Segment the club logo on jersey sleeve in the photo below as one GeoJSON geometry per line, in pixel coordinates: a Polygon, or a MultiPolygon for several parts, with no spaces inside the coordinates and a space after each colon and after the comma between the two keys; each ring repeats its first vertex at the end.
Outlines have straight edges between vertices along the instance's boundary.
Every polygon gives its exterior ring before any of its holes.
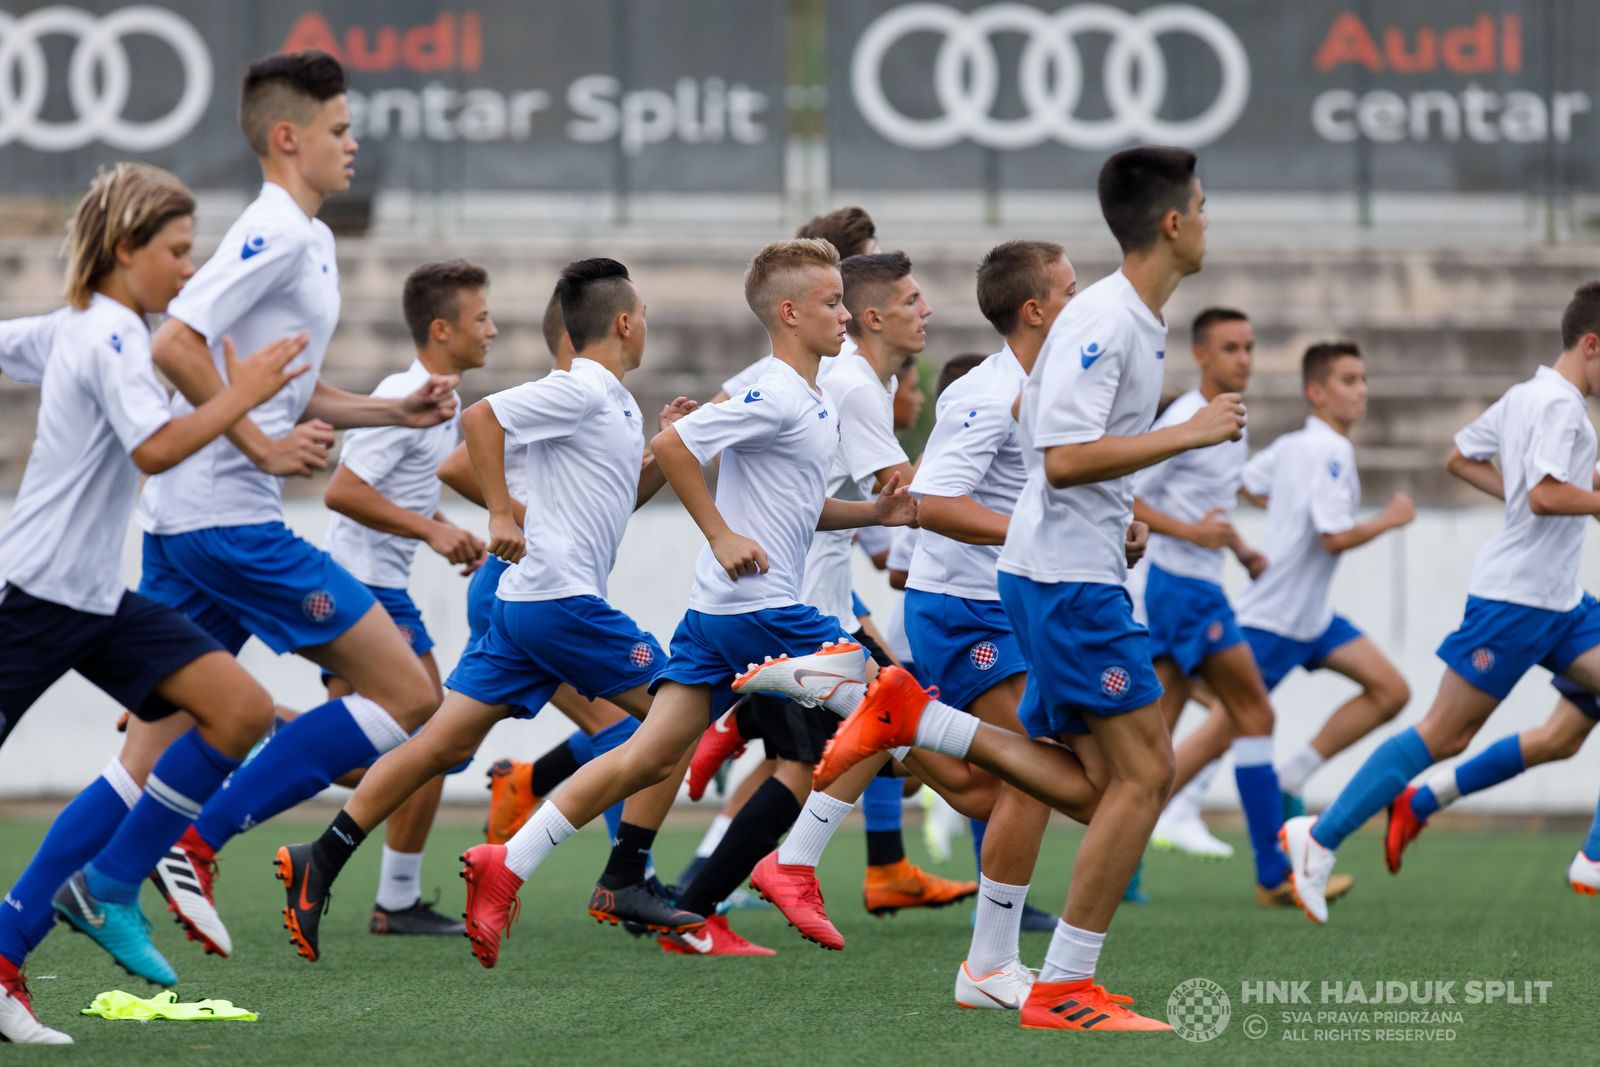
{"type": "Polygon", "coordinates": [[[247,260],[266,249],[266,241],[264,236],[256,235],[246,239],[241,252],[241,259],[247,260]]]}
{"type": "Polygon", "coordinates": [[[629,657],[630,663],[637,668],[642,669],[652,665],[654,658],[654,649],[646,642],[640,641],[633,644],[629,657]]]}
{"type": "Polygon", "coordinates": [[[112,334],[109,339],[109,343],[114,350],[119,353],[122,351],[122,342],[118,334],[112,334]]]}
{"type": "Polygon", "coordinates": [[[1493,651],[1486,647],[1479,647],[1470,653],[1470,660],[1473,667],[1480,673],[1486,673],[1494,668],[1495,658],[1493,651]]]}
{"type": "Polygon", "coordinates": [[[1104,353],[1104,349],[1097,343],[1092,343],[1080,350],[1080,358],[1083,369],[1088,370],[1098,358],[1104,353]]]}
{"type": "Polygon", "coordinates": [[[1112,666],[1103,671],[1100,680],[1100,686],[1105,694],[1112,697],[1120,697],[1126,695],[1131,688],[1131,679],[1127,670],[1120,666],[1112,666]]]}
{"type": "Polygon", "coordinates": [[[744,403],[747,404],[760,401],[763,399],[761,392],[756,389],[750,389],[744,397],[744,403]]]}
{"type": "Polygon", "coordinates": [[[1331,477],[1336,480],[1339,476],[1341,471],[1341,465],[1337,460],[1329,462],[1328,469],[1331,477]]]}
{"type": "Polygon", "coordinates": [[[978,671],[986,671],[992,668],[998,660],[998,649],[994,643],[986,640],[974,644],[969,651],[969,661],[978,671]]]}
{"type": "Polygon", "coordinates": [[[302,612],[311,621],[319,624],[328,621],[334,614],[336,610],[336,603],[334,597],[327,590],[317,589],[307,594],[302,603],[302,612]]]}

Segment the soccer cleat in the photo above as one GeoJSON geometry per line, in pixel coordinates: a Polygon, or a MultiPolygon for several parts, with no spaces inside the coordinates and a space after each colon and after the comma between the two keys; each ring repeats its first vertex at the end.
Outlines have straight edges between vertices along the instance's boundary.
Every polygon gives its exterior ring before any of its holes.
{"type": "Polygon", "coordinates": [[[1004,967],[981,977],[973,977],[965,961],[959,966],[955,984],[954,997],[959,1006],[975,1009],[997,1009],[1019,1011],[1027,1000],[1036,981],[1036,973],[1015,959],[1004,967]]]}
{"type": "Polygon", "coordinates": [[[286,888],[287,902],[284,911],[284,926],[299,954],[308,961],[315,962],[319,957],[319,923],[330,901],[329,882],[315,864],[314,845],[307,843],[280,847],[274,861],[276,875],[286,888]]]}
{"type": "Polygon", "coordinates": [[[232,951],[231,938],[214,905],[212,890],[217,871],[217,860],[213,850],[200,838],[191,825],[180,840],[157,865],[149,878],[167,902],[168,909],[184,929],[189,940],[200,942],[206,953],[227,957],[232,951]]]}
{"type": "Polygon", "coordinates": [[[532,763],[507,759],[496,760],[487,773],[491,795],[488,823],[486,829],[487,844],[503,845],[516,833],[536,809],[542,798],[534,794],[532,788],[532,763]]]}
{"type": "Polygon", "coordinates": [[[820,706],[846,682],[865,683],[865,658],[862,646],[854,642],[841,640],[824,646],[817,653],[796,657],[769,657],[761,664],[750,664],[748,670],[732,682],[733,691],[741,693],[763,692],[779,694],[807,706],[820,706]]]}
{"type": "Polygon", "coordinates": [[[891,666],[881,670],[858,707],[842,721],[827,744],[813,774],[813,790],[823,791],[848,769],[868,756],[894,748],[914,744],[917,724],[931,694],[923,690],[910,673],[898,667],[891,666]]]}
{"type": "Polygon", "coordinates": [[[778,853],[774,851],[763,858],[751,873],[750,884],[764,899],[776,906],[790,924],[805,938],[826,949],[843,950],[845,940],[828,918],[814,867],[778,863],[778,853]]]}
{"type": "Polygon", "coordinates": [[[56,913],[74,929],[87,935],[109,953],[115,962],[131,975],[145,979],[153,984],[170,987],[177,983],[178,975],[150,940],[151,925],[137,903],[123,904],[98,900],[91,895],[84,872],[80,870],[74,873],[53,896],[52,905],[56,913]]]}
{"type": "Polygon", "coordinates": [[[707,919],[697,914],[679,909],[653,891],[648,881],[641,881],[614,890],[598,885],[593,890],[587,912],[598,921],[616,924],[625,922],[663,933],[674,933],[698,930],[705,925],[707,919]]]}
{"type": "Polygon", "coordinates": [[[752,893],[744,887],[737,887],[718,905],[717,912],[722,914],[732,910],[762,910],[772,908],[770,904],[762,899],[758,894],[752,893]]]}
{"type": "MultiPolygon", "coordinates": [[[[1277,908],[1282,907],[1295,908],[1300,906],[1295,894],[1292,879],[1287,879],[1275,888],[1269,889],[1257,883],[1255,887],[1256,902],[1260,908],[1277,908]]],[[[1347,894],[1353,886],[1353,877],[1346,874],[1334,874],[1329,876],[1324,893],[1324,898],[1329,904],[1347,894]]]]}
{"type": "Polygon", "coordinates": [[[488,844],[471,847],[460,857],[465,866],[461,876],[467,882],[466,921],[466,936],[471,944],[473,954],[485,968],[493,968],[497,960],[502,935],[509,936],[509,927],[518,920],[520,912],[519,888],[524,882],[505,865],[505,846],[488,844]]]}
{"type": "Polygon", "coordinates": [[[1056,916],[1025,901],[1023,907],[1021,926],[1021,932],[1053,933],[1059,924],[1056,916]]]}
{"type": "Polygon", "coordinates": [[[369,923],[369,931],[373,934],[450,936],[459,936],[465,934],[465,923],[437,913],[434,907],[435,902],[425,902],[420,900],[408,908],[391,911],[375,904],[369,923]]]}
{"type": "Polygon", "coordinates": [[[679,954],[692,955],[769,956],[777,954],[775,950],[754,944],[731,929],[725,916],[717,914],[706,920],[703,928],[698,931],[686,930],[658,937],[658,941],[665,952],[679,954]]]}
{"type": "Polygon", "coordinates": [[[1574,890],[1581,895],[1594,896],[1600,893],[1600,863],[1589,859],[1584,851],[1580,850],[1575,856],[1568,869],[1567,880],[1574,890]]]}
{"type": "Polygon", "coordinates": [[[692,758],[687,776],[688,794],[691,800],[697,801],[703,798],[706,788],[725,762],[737,758],[744,752],[747,742],[738,729],[735,711],[731,710],[718,719],[702,735],[692,758]]]}
{"type": "Polygon", "coordinates": [[[1426,825],[1426,820],[1417,818],[1411,804],[1412,797],[1418,792],[1416,787],[1408,786],[1401,795],[1388,805],[1388,818],[1385,836],[1384,857],[1386,865],[1391,874],[1398,874],[1401,867],[1401,857],[1406,847],[1419,836],[1426,825]]]}
{"type": "Polygon", "coordinates": [[[1026,1029],[1055,1029],[1109,1031],[1169,1031],[1173,1028],[1165,1022],[1139,1015],[1128,1008],[1135,1000],[1129,996],[1112,994],[1089,979],[1055,983],[1035,982],[1021,1010],[1021,1026],[1026,1029]]]}
{"type": "Polygon", "coordinates": [[[43,1026],[33,1014],[26,978],[19,966],[0,956],[0,1043],[67,1045],[75,1043],[69,1035],[43,1026]]]}
{"type": "Polygon", "coordinates": [[[1176,852],[1196,858],[1207,860],[1221,860],[1233,857],[1234,847],[1212,835],[1207,825],[1198,816],[1191,819],[1162,819],[1158,821],[1150,840],[1151,845],[1162,850],[1176,852]]]}
{"type": "Polygon", "coordinates": [[[978,882],[952,880],[928,874],[902,857],[897,863],[867,866],[863,887],[865,909],[877,916],[892,915],[902,908],[938,908],[975,896],[979,889],[978,882]]]}
{"type": "Polygon", "coordinates": [[[1127,886],[1121,899],[1123,903],[1141,905],[1150,903],[1151,899],[1149,895],[1142,887],[1142,880],[1143,856],[1140,860],[1127,886]]]}
{"type": "Polygon", "coordinates": [[[1280,796],[1282,807],[1282,821],[1286,822],[1290,819],[1305,815],[1304,799],[1299,795],[1280,791],[1280,796]]]}
{"type": "Polygon", "coordinates": [[[1337,854],[1324,847],[1312,837],[1311,832],[1316,820],[1314,816],[1300,816],[1284,824],[1279,836],[1285,852],[1291,864],[1291,881],[1294,895],[1309,918],[1320,925],[1327,920],[1327,890],[1337,854]]]}

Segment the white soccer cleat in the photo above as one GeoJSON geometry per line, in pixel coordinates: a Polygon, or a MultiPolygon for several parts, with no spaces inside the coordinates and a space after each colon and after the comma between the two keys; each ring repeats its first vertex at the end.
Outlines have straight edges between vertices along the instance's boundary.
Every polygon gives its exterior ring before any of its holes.
{"type": "Polygon", "coordinates": [[[1336,853],[1324,847],[1312,837],[1311,831],[1316,821],[1315,816],[1300,816],[1287,821],[1280,832],[1280,840],[1291,863],[1291,880],[1296,898],[1309,918],[1319,924],[1325,923],[1328,915],[1326,894],[1329,878],[1336,862],[1336,853]]]}
{"type": "Polygon", "coordinates": [[[1200,859],[1217,860],[1231,858],[1235,852],[1234,847],[1215,837],[1200,817],[1188,819],[1159,819],[1151,837],[1151,844],[1160,849],[1177,852],[1200,859]]]}
{"type": "Polygon", "coordinates": [[[32,1011],[25,985],[19,977],[16,981],[8,980],[0,983],[0,1043],[55,1045],[69,1045],[74,1043],[73,1039],[65,1033],[51,1029],[39,1023],[32,1011]]]}
{"type": "Polygon", "coordinates": [[[157,864],[150,877],[166,901],[177,922],[184,927],[189,939],[199,941],[207,953],[228,957],[232,951],[231,938],[206,890],[206,884],[181,846],[175,844],[157,864]]]}
{"type": "Polygon", "coordinates": [[[1567,876],[1568,882],[1577,893],[1588,896],[1600,895],[1600,863],[1590,860],[1581,849],[1575,856],[1568,869],[1567,876]]]}
{"type": "Polygon", "coordinates": [[[1004,967],[981,977],[974,979],[965,961],[958,968],[954,994],[956,1003],[962,1007],[978,1009],[994,1009],[1019,1011],[1031,992],[1036,978],[1036,973],[1015,959],[1004,967]]]}
{"type": "Polygon", "coordinates": [[[742,693],[759,692],[779,694],[805,706],[822,706],[846,681],[865,685],[865,657],[862,645],[843,640],[823,647],[817,652],[806,656],[769,658],[761,664],[750,664],[749,669],[732,682],[732,689],[742,693]]]}

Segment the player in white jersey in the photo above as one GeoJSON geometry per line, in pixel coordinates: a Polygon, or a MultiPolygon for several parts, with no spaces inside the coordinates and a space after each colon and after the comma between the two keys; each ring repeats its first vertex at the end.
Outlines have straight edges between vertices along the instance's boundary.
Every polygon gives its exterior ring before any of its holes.
{"type": "Polygon", "coordinates": [[[1505,526],[1476,554],[1462,625],[1437,649],[1446,669],[1433,703],[1422,721],[1383,742],[1321,816],[1290,819],[1283,830],[1297,894],[1312,921],[1326,922],[1327,910],[1322,893],[1344,838],[1401,795],[1409,781],[1432,764],[1460,753],[1520,678],[1536,664],[1593,692],[1600,692],[1600,603],[1579,586],[1579,570],[1588,516],[1600,515],[1600,493],[1592,489],[1596,460],[1596,434],[1586,412],[1586,400],[1600,390],[1600,281],[1580,286],[1564,313],[1561,326],[1562,352],[1552,367],[1540,367],[1532,379],[1517,385],[1459,433],[1446,468],[1466,482],[1505,500],[1505,526]]]}
{"type": "MultiPolygon", "coordinates": [[[[1186,423],[1152,433],[1164,366],[1167,325],[1160,312],[1183,277],[1200,269],[1205,249],[1203,199],[1192,151],[1144,146],[1115,153],[1101,169],[1098,186],[1102,211],[1124,252],[1122,269],[1082,291],[1056,319],[1021,396],[1022,453],[1028,470],[998,562],[1000,596],[1023,651],[1030,679],[1019,718],[1036,738],[1090,731],[1111,771],[1078,851],[1066,909],[1020,1016],[1023,1027],[1108,1030],[1171,1029],[1165,1024],[1136,1014],[1092,981],[1102,942],[1172,785],[1173,757],[1145,629],[1134,621],[1125,583],[1133,520],[1131,474],[1179,453],[1241,436],[1245,412],[1237,394],[1221,394],[1186,423]]],[[[1073,798],[1061,796],[1063,782],[1082,781],[1079,760],[1064,747],[1023,738],[928,697],[904,671],[881,671],[867,698],[835,734],[815,779],[822,786],[869,753],[908,744],[970,761],[1061,810],[1072,811],[1073,798]]]]}
{"type": "Polygon", "coordinates": [[[140,477],[170,468],[203,447],[300,373],[284,370],[305,345],[305,337],[282,338],[248,360],[234,361],[231,343],[224,352],[231,385],[194,412],[174,419],[152,363],[146,315],[163,311],[192,274],[194,198],[174,176],[144,164],[122,164],[98,176],[77,206],[69,236],[68,309],[3,330],[6,373],[41,381],[40,407],[35,440],[12,514],[0,535],[0,720],[14,724],[60,676],[74,669],[138,716],[127,749],[156,735],[159,745],[144,746],[144,794],[119,760],[64,810],[0,910],[0,1042],[70,1044],[71,1037],[41,1025],[33,1015],[22,964],[57,918],[85,932],[132,973],[171,986],[178,976],[152,944],[137,898],[142,882],[271,721],[271,697],[213,640],[178,613],[126,589],[121,572],[121,548],[140,477]]]}
{"type": "Polygon", "coordinates": [[[210,868],[217,850],[233,835],[319,792],[330,782],[401,742],[437,708],[434,686],[399,630],[369,589],[323,552],[293,534],[282,521],[282,476],[323,466],[334,427],[401,425],[422,429],[449,420],[455,412],[454,376],[433,376],[405,397],[367,397],[341,391],[317,377],[341,309],[333,234],[316,216],[325,198],[349,188],[354,152],[344,70],[332,56],[313,51],[271,56],[250,65],[241,93],[240,126],[262,164],[262,192],[229,228],[220,246],[176,300],[151,344],[156,364],[179,389],[171,409],[182,416],[224,387],[220,350],[226,335],[248,349],[291,330],[309,336],[299,365],[310,369],[223,438],[145,484],[137,514],[144,535],[141,592],[186,614],[224,646],[235,651],[254,633],[276,653],[297,652],[348,682],[357,692],[325,703],[286,724],[207,806],[181,843],[197,868],[210,868]]]}

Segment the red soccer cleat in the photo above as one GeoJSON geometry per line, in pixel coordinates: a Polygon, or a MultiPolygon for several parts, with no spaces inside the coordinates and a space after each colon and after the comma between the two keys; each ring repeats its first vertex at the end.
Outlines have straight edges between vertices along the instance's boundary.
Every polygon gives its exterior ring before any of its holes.
{"type": "Polygon", "coordinates": [[[890,666],[880,671],[861,703],[839,726],[827,744],[814,772],[812,790],[823,791],[852,766],[871,755],[913,743],[921,714],[931,694],[923,690],[910,673],[898,667],[890,666]]]}
{"type": "Polygon", "coordinates": [[[1412,799],[1419,790],[1415,787],[1408,786],[1388,807],[1388,819],[1385,837],[1384,852],[1385,864],[1392,875],[1400,872],[1402,854],[1406,847],[1419,836],[1427,822],[1417,818],[1411,804],[1412,799]]]}
{"type": "Polygon", "coordinates": [[[506,847],[486,844],[472,847],[460,857],[466,866],[461,875],[467,884],[466,910],[463,916],[466,923],[466,936],[471,943],[473,954],[486,969],[496,965],[502,934],[509,936],[509,928],[520,916],[520,901],[518,891],[524,882],[505,865],[506,847]]]}
{"type": "Polygon", "coordinates": [[[701,800],[708,785],[726,760],[738,758],[744,751],[748,741],[738,731],[735,710],[730,709],[704,732],[692,757],[687,777],[689,798],[696,801],[701,800]]]}
{"type": "Polygon", "coordinates": [[[1174,1028],[1165,1022],[1139,1015],[1125,1006],[1134,1003],[1134,998],[1110,993],[1090,978],[1071,982],[1050,983],[1036,982],[1021,1010],[1021,1027],[1027,1029],[1049,1029],[1115,1031],[1169,1031],[1174,1028]]]}
{"type": "Polygon", "coordinates": [[[779,864],[776,850],[763,858],[751,873],[750,884],[762,898],[776,906],[790,924],[805,938],[827,949],[843,950],[845,940],[828,918],[814,867],[779,864]]]}
{"type": "Polygon", "coordinates": [[[693,955],[765,956],[776,955],[775,950],[754,944],[731,930],[725,915],[714,915],[707,919],[703,928],[698,931],[685,931],[656,938],[664,950],[669,953],[693,955]]]}

